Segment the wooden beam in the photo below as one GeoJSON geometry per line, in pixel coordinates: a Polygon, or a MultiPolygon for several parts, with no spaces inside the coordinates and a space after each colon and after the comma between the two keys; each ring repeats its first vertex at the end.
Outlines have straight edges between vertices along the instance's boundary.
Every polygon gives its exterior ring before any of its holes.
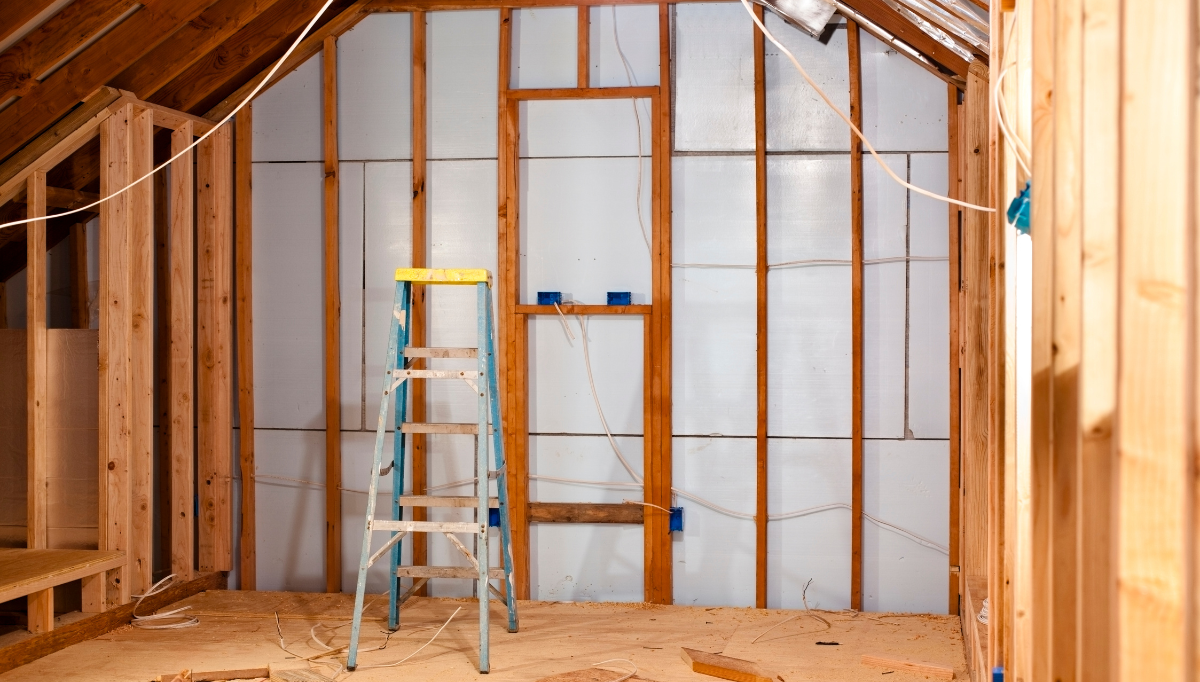
{"type": "Polygon", "coordinates": [[[122,97],[120,92],[112,88],[103,87],[90,95],[88,99],[44,133],[6,160],[0,167],[0,202],[8,201],[22,189],[24,178],[18,179],[38,168],[48,171],[60,161],[68,156],[84,143],[96,135],[101,121],[110,115],[109,107],[122,97]]]}
{"type": "MultiPolygon", "coordinates": [[[[49,549],[48,529],[49,433],[47,315],[47,275],[46,220],[27,223],[26,241],[27,255],[26,280],[26,403],[27,493],[26,546],[31,549],[49,549]]],[[[46,173],[40,171],[32,174],[28,181],[28,219],[46,216],[46,173]]],[[[48,623],[53,623],[53,600],[51,594],[49,603],[32,599],[29,605],[31,630],[35,625],[35,615],[44,620],[45,614],[36,612],[43,607],[49,610],[48,623]]]]}
{"type": "Polygon", "coordinates": [[[87,269],[87,252],[86,223],[81,223],[74,224],[70,229],[70,283],[71,315],[74,328],[85,329],[89,327],[90,323],[89,294],[89,285],[87,269]]]}
{"type": "MultiPolygon", "coordinates": [[[[156,424],[154,477],[155,493],[154,516],[157,520],[156,528],[157,554],[155,575],[170,573],[171,559],[171,531],[173,520],[171,505],[170,369],[171,365],[170,302],[171,282],[169,186],[169,174],[166,170],[156,173],[150,181],[153,185],[154,217],[154,376],[155,383],[154,406],[156,424]]],[[[154,160],[156,165],[167,161],[171,156],[170,136],[155,133],[154,160]]]]}
{"type": "Polygon", "coordinates": [[[883,0],[844,0],[845,4],[913,48],[960,78],[966,79],[968,65],[965,60],[921,30],[883,0]]]}
{"type": "MultiPolygon", "coordinates": [[[[963,209],[955,205],[948,205],[948,284],[950,329],[949,340],[949,477],[948,484],[950,492],[949,509],[950,531],[949,535],[948,614],[960,614],[960,597],[963,589],[961,563],[961,482],[960,435],[961,401],[960,394],[961,374],[960,335],[962,290],[960,254],[960,235],[963,209]]],[[[958,87],[947,85],[948,156],[948,196],[962,201],[962,186],[960,169],[962,158],[960,126],[961,122],[958,87]]]]}
{"type": "Polygon", "coordinates": [[[647,304],[613,305],[560,304],[557,308],[553,305],[537,305],[521,304],[515,306],[514,313],[518,315],[558,315],[560,312],[565,315],[586,315],[590,316],[609,315],[650,315],[653,311],[653,305],[647,304]]]}
{"type": "MultiPolygon", "coordinates": [[[[99,387],[99,549],[129,551],[131,534],[130,434],[133,416],[130,410],[130,352],[132,317],[129,274],[130,270],[128,194],[114,195],[131,181],[128,159],[129,129],[133,113],[133,104],[125,104],[104,121],[100,126],[101,160],[100,194],[113,197],[101,205],[100,226],[99,387]]],[[[131,571],[127,565],[107,573],[102,606],[127,603],[130,599],[131,571]]]]}
{"type": "Polygon", "coordinates": [[[636,86],[632,87],[588,88],[563,88],[510,90],[508,99],[521,101],[534,100],[563,100],[653,98],[661,95],[661,88],[657,86],[636,86]]]}
{"type": "MultiPolygon", "coordinates": [[[[189,581],[195,569],[194,542],[194,501],[195,491],[194,460],[195,452],[193,383],[194,329],[193,306],[194,294],[194,151],[187,151],[171,165],[170,280],[169,313],[170,323],[170,358],[168,403],[170,444],[171,572],[189,581]]],[[[187,120],[171,136],[172,157],[182,152],[194,141],[193,124],[187,120]]]]}
{"type": "Polygon", "coordinates": [[[25,97],[39,85],[39,77],[64,60],[136,4],[136,0],[92,0],[84,3],[77,2],[69,4],[40,26],[0,55],[0,103],[14,97],[25,97]]]}
{"type": "MultiPolygon", "coordinates": [[[[851,444],[852,448],[851,557],[850,603],[852,609],[862,610],[863,606],[863,381],[863,248],[864,226],[863,187],[863,156],[861,140],[852,132],[850,136],[851,238],[852,363],[851,444]]],[[[847,20],[847,37],[849,68],[850,118],[858,128],[862,129],[862,78],[860,40],[857,22],[847,20]]]]}
{"type": "Polygon", "coordinates": [[[0,139],[0,158],[6,157],[44,130],[48,122],[56,120],[68,112],[72,106],[116,75],[126,66],[148,52],[165,40],[182,24],[196,17],[213,0],[160,0],[147,4],[31,90],[27,94],[0,113],[0,129],[6,132],[0,139]]]}
{"type": "MultiPolygon", "coordinates": [[[[69,623],[50,632],[23,640],[0,650],[0,673],[25,665],[72,645],[94,639],[130,623],[136,605],[132,603],[69,623]]],[[[174,584],[161,592],[146,598],[138,610],[139,614],[154,612],[176,602],[204,591],[226,589],[227,577],[225,573],[210,573],[193,580],[174,584]]]]}
{"type": "Polygon", "coordinates": [[[237,112],[235,129],[235,222],[236,292],[239,428],[239,456],[241,483],[241,527],[239,547],[239,589],[251,591],[256,590],[256,503],[253,329],[253,308],[252,285],[253,281],[252,194],[252,148],[253,136],[252,103],[237,112]]]}
{"type": "Polygon", "coordinates": [[[338,137],[337,45],[335,37],[327,37],[324,42],[323,57],[323,88],[324,214],[324,354],[325,398],[325,522],[326,591],[332,593],[341,592],[341,483],[340,354],[339,219],[339,186],[338,137]]]}
{"type": "Polygon", "coordinates": [[[229,126],[222,126],[197,147],[197,207],[197,336],[198,347],[197,398],[198,438],[197,461],[199,486],[199,567],[200,571],[229,570],[232,562],[231,473],[232,424],[230,379],[232,344],[231,334],[233,217],[232,192],[232,138],[229,126]]]}
{"type": "MultiPolygon", "coordinates": [[[[133,594],[144,594],[153,584],[153,523],[154,379],[154,216],[153,183],[140,181],[125,194],[128,214],[130,305],[131,316],[129,401],[130,421],[130,467],[132,521],[130,542],[126,549],[129,560],[133,594]]],[[[132,179],[141,178],[153,168],[153,112],[135,106],[129,124],[129,172],[132,179]]]]}
{"type": "MultiPolygon", "coordinates": [[[[660,82],[657,95],[651,98],[651,117],[654,133],[651,162],[652,294],[653,312],[648,319],[644,354],[646,395],[649,413],[644,434],[644,500],[658,507],[669,507],[672,503],[672,479],[671,324],[672,320],[671,221],[671,143],[670,6],[663,2],[659,7],[660,82]]],[[[652,603],[673,603],[672,545],[667,512],[649,506],[644,530],[645,600],[652,603]]]]}
{"type": "Polygon", "coordinates": [[[57,0],[27,0],[20,2],[12,2],[0,3],[0,40],[6,40],[14,35],[26,25],[44,11],[50,8],[57,0]]]}
{"type": "Polygon", "coordinates": [[[528,507],[529,521],[536,523],[572,523],[576,524],[593,523],[628,524],[642,524],[644,520],[644,511],[642,505],[638,504],[553,503],[542,502],[529,502],[528,507]]]}
{"type": "MultiPolygon", "coordinates": [[[[300,44],[278,70],[266,88],[279,81],[322,49],[325,37],[338,36],[352,28],[368,14],[368,7],[370,0],[357,0],[354,4],[342,11],[332,19],[312,31],[300,44]]],[[[272,62],[230,94],[206,112],[205,117],[214,120],[221,120],[236,108],[266,77],[274,66],[272,62]]]]}
{"type": "MultiPolygon", "coordinates": [[[[755,515],[756,555],[755,606],[760,609],[767,608],[768,570],[768,429],[768,279],[767,186],[768,180],[767,159],[765,41],[762,31],[754,30],[755,152],[756,186],[756,393],[756,510],[755,515]]],[[[754,11],[759,20],[764,20],[764,11],[761,5],[754,5],[754,11]]]]}
{"type": "Polygon", "coordinates": [[[511,538],[517,599],[530,599],[530,537],[528,503],[528,425],[526,405],[527,318],[516,314],[519,298],[519,240],[517,214],[518,152],[519,123],[516,102],[509,99],[512,38],[512,11],[503,7],[500,11],[498,75],[498,151],[499,157],[498,190],[498,304],[499,314],[502,416],[504,427],[511,538]]]}
{"type": "Polygon", "coordinates": [[[1110,0],[1085,0],[1082,45],[1081,107],[1083,114],[1078,139],[1087,141],[1081,147],[1083,178],[1080,219],[1083,227],[1081,265],[1082,311],[1081,358],[1079,410],[1081,440],[1079,468],[1079,648],[1079,678],[1091,682],[1110,682],[1118,678],[1118,629],[1116,541],[1113,532],[1117,520],[1116,487],[1118,467],[1114,440],[1118,362],[1118,309],[1120,185],[1120,81],[1111,75],[1121,72],[1119,4],[1110,0]]]}
{"type": "Polygon", "coordinates": [[[279,0],[257,0],[251,3],[240,0],[219,0],[201,13],[197,19],[186,24],[173,34],[171,38],[129,66],[109,84],[115,87],[132,92],[141,99],[147,99],[255,18],[274,5],[279,0]]]}
{"type": "MultiPolygon", "coordinates": [[[[425,12],[413,12],[412,17],[412,150],[411,263],[414,268],[429,267],[427,187],[428,162],[427,37],[427,18],[425,12]]],[[[414,433],[410,435],[411,451],[412,490],[414,495],[426,495],[428,483],[427,434],[414,433]]],[[[419,284],[412,287],[414,302],[411,319],[410,346],[423,347],[427,344],[428,287],[419,284]]],[[[417,381],[412,383],[412,421],[423,422],[428,418],[427,381],[417,381]]],[[[412,536],[413,565],[428,565],[428,535],[418,532],[412,536]]],[[[412,508],[412,519],[419,521],[427,520],[427,510],[422,507],[412,508]]],[[[414,368],[426,368],[429,364],[423,359],[414,359],[414,368]]],[[[422,585],[415,594],[419,596],[428,596],[428,585],[422,585]]]]}
{"type": "Polygon", "coordinates": [[[1196,671],[1194,579],[1195,537],[1195,394],[1195,367],[1196,263],[1192,261],[1196,229],[1196,109],[1192,87],[1184,85],[1195,78],[1195,7],[1191,3],[1158,0],[1121,5],[1120,191],[1119,338],[1116,445],[1119,465],[1117,533],[1118,637],[1118,678],[1166,680],[1192,678],[1196,671]]]}
{"type": "Polygon", "coordinates": [[[581,4],[577,9],[577,88],[590,88],[590,11],[590,7],[581,4]]]}

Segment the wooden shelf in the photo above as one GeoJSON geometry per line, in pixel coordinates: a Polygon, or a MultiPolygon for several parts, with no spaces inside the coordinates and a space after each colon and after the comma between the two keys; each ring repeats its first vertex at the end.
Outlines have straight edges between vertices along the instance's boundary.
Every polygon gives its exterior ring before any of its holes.
{"type": "MultiPolygon", "coordinates": [[[[578,314],[587,315],[649,315],[652,311],[652,306],[648,304],[616,305],[593,305],[561,304],[559,307],[564,315],[578,314]]],[[[559,312],[554,305],[527,305],[516,305],[516,313],[527,315],[555,315],[559,312]]]]}
{"type": "Polygon", "coordinates": [[[532,89],[514,89],[506,91],[508,98],[512,100],[551,100],[574,99],[614,99],[637,98],[654,98],[658,96],[660,88],[656,86],[633,87],[532,89]]]}

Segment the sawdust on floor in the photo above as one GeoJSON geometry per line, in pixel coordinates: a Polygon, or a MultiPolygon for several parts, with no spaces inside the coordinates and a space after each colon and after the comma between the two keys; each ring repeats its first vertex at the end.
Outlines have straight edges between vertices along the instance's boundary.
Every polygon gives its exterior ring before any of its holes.
{"type": "MultiPolygon", "coordinates": [[[[926,678],[903,671],[892,672],[860,665],[862,653],[893,655],[952,666],[958,679],[967,679],[959,621],[956,616],[813,611],[829,624],[804,616],[767,630],[800,611],[608,603],[519,602],[520,632],[507,633],[505,610],[492,601],[491,675],[478,674],[478,601],[466,599],[413,598],[403,607],[400,630],[388,637],[385,631],[386,600],[379,599],[366,610],[357,672],[338,678],[358,682],[402,678],[406,680],[452,682],[460,680],[529,681],[578,670],[608,659],[632,660],[641,679],[662,682],[715,680],[690,671],[680,658],[680,646],[753,661],[788,682],[833,682],[867,680],[906,682],[926,678]],[[365,669],[367,665],[395,662],[425,644],[456,608],[463,609],[431,645],[400,667],[365,669]]],[[[147,681],[164,672],[188,668],[199,671],[257,667],[293,658],[280,648],[274,613],[278,611],[285,644],[290,651],[305,657],[322,651],[309,637],[314,626],[322,641],[336,648],[347,642],[353,595],[218,591],[202,593],[169,608],[187,605],[202,623],[198,627],[176,630],[145,630],[126,627],[0,675],[0,682],[18,682],[53,679],[57,682],[147,681]]]]}

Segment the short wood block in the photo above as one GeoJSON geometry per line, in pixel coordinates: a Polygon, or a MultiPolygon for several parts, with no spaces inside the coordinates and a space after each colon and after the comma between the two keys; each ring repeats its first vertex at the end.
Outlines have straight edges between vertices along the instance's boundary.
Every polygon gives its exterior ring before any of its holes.
{"type": "Polygon", "coordinates": [[[54,600],[53,593],[55,588],[51,587],[31,593],[27,596],[28,618],[28,628],[31,633],[38,634],[50,632],[53,628],[54,622],[54,600]]]}
{"type": "Polygon", "coordinates": [[[759,665],[753,662],[681,647],[681,656],[684,662],[695,672],[738,682],[774,682],[775,675],[763,670],[759,665]]]}
{"type": "Polygon", "coordinates": [[[82,613],[99,613],[105,611],[105,572],[82,577],[82,613]]]}

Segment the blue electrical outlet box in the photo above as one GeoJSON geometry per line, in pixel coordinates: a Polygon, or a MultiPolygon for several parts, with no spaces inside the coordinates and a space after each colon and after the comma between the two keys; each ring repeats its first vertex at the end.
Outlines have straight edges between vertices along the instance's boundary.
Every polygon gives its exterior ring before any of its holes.
{"type": "Polygon", "coordinates": [[[631,292],[607,292],[607,305],[631,305],[631,292]]]}
{"type": "Polygon", "coordinates": [[[555,291],[549,292],[539,291],[537,294],[537,305],[547,305],[562,304],[562,293],[555,291]]]}
{"type": "Polygon", "coordinates": [[[997,666],[993,668],[992,675],[992,682],[1004,682],[1004,668],[1001,666],[997,666]]]}
{"type": "Polygon", "coordinates": [[[669,518],[669,532],[683,531],[683,507],[670,507],[669,518]]]}
{"type": "Polygon", "coordinates": [[[498,508],[489,508],[489,512],[488,516],[489,518],[488,523],[489,527],[500,527],[500,516],[498,508]]]}

